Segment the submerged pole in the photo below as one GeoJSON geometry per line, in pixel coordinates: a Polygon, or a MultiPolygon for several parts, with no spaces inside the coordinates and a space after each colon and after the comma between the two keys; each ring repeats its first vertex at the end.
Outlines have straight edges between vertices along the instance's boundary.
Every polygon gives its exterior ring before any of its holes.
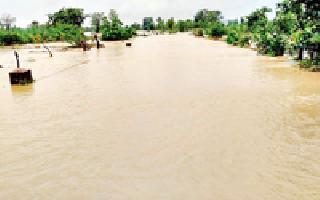
{"type": "Polygon", "coordinates": [[[26,84],[31,83],[33,82],[32,71],[29,69],[20,68],[20,63],[19,56],[18,52],[14,51],[14,56],[16,57],[17,65],[17,69],[16,69],[9,73],[9,77],[11,84],[26,84]]]}
{"type": "Polygon", "coordinates": [[[49,55],[49,57],[53,57],[52,51],[48,48],[50,47],[44,46],[44,48],[48,51],[49,55]]]}
{"type": "Polygon", "coordinates": [[[83,42],[83,51],[87,51],[87,45],[85,39],[83,42]]]}
{"type": "Polygon", "coordinates": [[[98,34],[100,31],[100,20],[97,20],[96,25],[96,32],[95,36],[97,47],[98,50],[100,47],[100,42],[98,38],[98,34]]]}
{"type": "Polygon", "coordinates": [[[20,68],[19,53],[18,55],[17,51],[14,51],[14,56],[15,54],[17,64],[17,68],[20,68]]]}
{"type": "MultiPolygon", "coordinates": [[[[96,32],[94,35],[94,39],[96,42],[96,46],[98,50],[100,47],[100,42],[98,38],[98,32],[96,32]]],[[[99,30],[97,27],[97,31],[99,30]]]]}

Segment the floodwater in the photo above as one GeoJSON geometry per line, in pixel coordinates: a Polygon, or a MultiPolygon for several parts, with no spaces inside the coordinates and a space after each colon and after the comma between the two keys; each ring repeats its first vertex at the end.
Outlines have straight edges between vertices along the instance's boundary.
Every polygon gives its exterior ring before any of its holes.
{"type": "Polygon", "coordinates": [[[30,53],[26,50],[20,50],[21,65],[33,69],[35,84],[25,87],[10,87],[7,74],[16,63],[12,50],[1,50],[0,61],[4,66],[0,71],[0,199],[57,199],[164,200],[320,200],[320,74],[301,71],[285,59],[257,56],[254,51],[229,46],[223,43],[193,37],[189,35],[179,34],[134,39],[132,48],[128,48],[121,42],[108,42],[105,49],[82,52],[78,50],[55,52],[53,59],[42,53],[30,53]]]}

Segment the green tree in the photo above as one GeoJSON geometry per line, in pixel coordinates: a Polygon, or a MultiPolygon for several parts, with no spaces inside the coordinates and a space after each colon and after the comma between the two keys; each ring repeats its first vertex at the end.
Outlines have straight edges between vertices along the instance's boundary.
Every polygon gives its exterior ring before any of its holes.
{"type": "Polygon", "coordinates": [[[303,54],[306,49],[310,57],[308,62],[315,64],[318,64],[319,46],[319,42],[316,38],[320,31],[320,3],[316,0],[283,0],[281,3],[277,4],[277,13],[276,22],[280,30],[282,30],[282,34],[288,35],[289,40],[289,44],[290,44],[288,48],[290,52],[297,52],[297,59],[301,61],[304,57],[303,54]]]}
{"type": "Polygon", "coordinates": [[[167,20],[167,22],[166,26],[168,29],[169,30],[173,31],[171,30],[173,30],[175,26],[175,22],[174,18],[171,18],[167,20]]]}
{"type": "Polygon", "coordinates": [[[100,27],[102,23],[102,21],[104,17],[104,13],[102,12],[94,12],[91,16],[91,24],[96,33],[99,33],[100,31],[100,27]]]}
{"type": "Polygon", "coordinates": [[[249,31],[255,31],[256,28],[264,27],[267,23],[268,22],[267,13],[272,11],[272,9],[271,8],[263,7],[263,8],[255,10],[255,11],[250,14],[250,15],[246,17],[246,22],[248,26],[249,31]]]}
{"type": "Polygon", "coordinates": [[[83,24],[84,20],[86,17],[84,14],[83,9],[77,8],[63,8],[53,14],[49,15],[49,24],[55,25],[58,24],[68,24],[75,25],[80,27],[83,24]]]}
{"type": "Polygon", "coordinates": [[[178,20],[177,25],[178,31],[181,32],[185,32],[189,30],[189,28],[187,22],[184,20],[178,20]]]}
{"type": "Polygon", "coordinates": [[[155,29],[154,20],[153,22],[153,17],[144,17],[143,21],[143,25],[141,26],[143,26],[143,30],[149,30],[147,31],[153,30],[155,29]]]}
{"type": "Polygon", "coordinates": [[[141,30],[141,25],[135,22],[135,23],[131,25],[132,28],[136,30],[141,30]]]}
{"type": "Polygon", "coordinates": [[[123,24],[120,19],[116,11],[112,9],[111,9],[108,15],[108,17],[104,17],[103,19],[102,32],[102,39],[105,40],[125,40],[130,38],[135,34],[135,30],[131,27],[126,26],[124,27],[123,28],[123,24]]]}
{"type": "Polygon", "coordinates": [[[214,37],[221,37],[226,34],[226,30],[224,24],[219,22],[214,22],[216,23],[211,23],[209,24],[207,30],[206,28],[207,35],[214,37]]]}
{"type": "Polygon", "coordinates": [[[195,24],[195,28],[206,28],[209,23],[212,23],[219,22],[223,19],[221,11],[211,11],[207,9],[200,9],[196,14],[194,18],[195,24]]]}
{"type": "Polygon", "coordinates": [[[165,24],[164,20],[160,17],[159,16],[156,20],[157,24],[156,25],[156,29],[161,31],[162,32],[166,31],[165,30],[165,24]]]}

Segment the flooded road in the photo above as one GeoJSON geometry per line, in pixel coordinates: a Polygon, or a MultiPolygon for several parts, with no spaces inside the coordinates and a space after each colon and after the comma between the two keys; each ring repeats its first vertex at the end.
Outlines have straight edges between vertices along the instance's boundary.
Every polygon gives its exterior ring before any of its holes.
{"type": "Polygon", "coordinates": [[[311,73],[298,70],[284,59],[259,57],[251,50],[228,46],[222,42],[216,42],[181,34],[134,39],[132,48],[128,48],[121,42],[107,43],[105,49],[83,52],[76,50],[54,53],[53,59],[44,54],[33,54],[24,49],[20,51],[21,65],[32,68],[36,84],[26,87],[10,87],[8,79],[9,66],[14,66],[15,61],[11,50],[0,50],[0,63],[6,67],[0,70],[0,199],[101,199],[124,200],[132,199],[211,200],[320,200],[320,73],[311,73]]]}

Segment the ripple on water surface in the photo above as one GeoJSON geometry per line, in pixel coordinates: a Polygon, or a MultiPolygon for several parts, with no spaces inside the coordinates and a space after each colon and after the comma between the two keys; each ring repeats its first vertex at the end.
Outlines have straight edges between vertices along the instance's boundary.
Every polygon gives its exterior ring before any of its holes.
{"type": "Polygon", "coordinates": [[[255,52],[230,46],[222,43],[179,34],[134,39],[132,48],[126,48],[123,42],[108,42],[105,49],[83,52],[75,50],[64,52],[55,52],[53,58],[40,54],[31,54],[27,51],[20,51],[23,65],[32,68],[36,82],[28,87],[11,87],[8,82],[8,67],[15,64],[11,50],[1,50],[0,63],[6,67],[0,70],[0,199],[210,199],[233,200],[320,200],[320,147],[320,74],[300,71],[282,58],[257,57],[255,52]]]}

